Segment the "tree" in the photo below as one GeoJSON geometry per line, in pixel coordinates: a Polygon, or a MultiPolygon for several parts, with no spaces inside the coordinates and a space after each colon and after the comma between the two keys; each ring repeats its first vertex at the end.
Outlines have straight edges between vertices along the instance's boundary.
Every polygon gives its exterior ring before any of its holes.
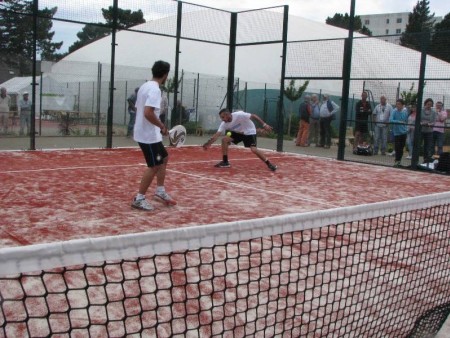
{"type": "MultiPolygon", "coordinates": [[[[108,9],[102,8],[102,14],[106,22],[107,23],[100,23],[93,25],[85,25],[80,32],[77,33],[78,41],[74,42],[69,48],[69,54],[80,48],[110,34],[113,27],[114,20],[113,13],[113,7],[109,5],[108,9]]],[[[146,22],[142,11],[140,10],[133,12],[132,11],[118,8],[117,17],[117,29],[125,29],[146,22]]]]}
{"type": "Polygon", "coordinates": [[[410,86],[409,91],[403,91],[400,93],[401,97],[404,101],[406,106],[417,106],[417,98],[418,94],[415,90],[414,92],[414,82],[411,84],[411,88],[410,86]]]}
{"type": "MultiPolygon", "coordinates": [[[[332,18],[328,17],[327,16],[326,23],[327,24],[337,27],[343,28],[348,30],[350,25],[350,17],[348,13],[343,14],[339,13],[335,13],[335,14],[332,18]]],[[[360,16],[355,16],[354,29],[356,31],[361,34],[372,36],[372,33],[368,27],[362,25],[362,22],[360,16]]]]}
{"type": "MultiPolygon", "coordinates": [[[[21,75],[29,75],[31,71],[31,67],[33,56],[33,46],[34,40],[32,26],[33,28],[33,2],[22,0],[5,0],[0,5],[1,16],[0,17],[0,49],[2,56],[2,61],[11,67],[18,69],[21,75]]],[[[52,42],[55,32],[51,32],[52,26],[52,19],[57,11],[57,7],[51,8],[44,8],[38,11],[37,39],[36,43],[37,47],[37,53],[42,60],[53,60],[56,51],[61,48],[63,42],[52,42]]]]}
{"type": "Polygon", "coordinates": [[[432,36],[431,44],[430,49],[430,54],[445,61],[450,62],[450,13],[448,13],[441,22],[434,26],[434,32],[432,36]]]}
{"type": "Polygon", "coordinates": [[[291,123],[293,115],[294,115],[293,110],[293,106],[294,102],[300,98],[306,89],[309,84],[309,80],[305,81],[303,85],[298,88],[295,87],[295,80],[291,80],[288,87],[285,88],[284,93],[287,99],[291,102],[290,107],[290,112],[288,122],[288,127],[287,134],[290,135],[291,129],[291,123]]]}
{"type": "Polygon", "coordinates": [[[429,33],[431,34],[435,20],[434,19],[434,13],[430,14],[429,4],[429,0],[419,0],[411,13],[409,13],[408,19],[408,23],[405,30],[402,34],[400,40],[400,45],[411,48],[419,51],[422,50],[422,39],[426,36],[422,33],[429,33]]]}

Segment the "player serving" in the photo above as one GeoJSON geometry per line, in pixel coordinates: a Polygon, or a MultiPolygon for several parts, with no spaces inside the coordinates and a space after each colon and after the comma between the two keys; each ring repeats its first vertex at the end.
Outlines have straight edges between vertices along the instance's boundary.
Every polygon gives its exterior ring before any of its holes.
{"type": "Polygon", "coordinates": [[[257,115],[241,111],[231,113],[227,108],[220,110],[219,115],[222,121],[217,132],[202,146],[206,151],[220,136],[225,135],[222,139],[222,149],[223,159],[215,165],[215,167],[224,168],[229,168],[231,166],[228,160],[228,148],[231,142],[237,144],[243,142],[245,147],[248,148],[267,165],[270,170],[275,171],[278,167],[271,163],[257,147],[256,132],[256,127],[252,120],[252,119],[257,121],[261,124],[264,131],[271,131],[272,127],[267,124],[257,115]]]}

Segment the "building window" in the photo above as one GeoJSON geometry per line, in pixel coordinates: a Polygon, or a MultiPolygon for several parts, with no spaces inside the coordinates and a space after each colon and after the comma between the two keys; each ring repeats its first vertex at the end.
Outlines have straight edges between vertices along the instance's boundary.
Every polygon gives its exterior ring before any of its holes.
{"type": "Polygon", "coordinates": [[[390,18],[386,19],[386,24],[389,24],[390,23],[390,19],[388,19],[390,18]]]}
{"type": "Polygon", "coordinates": [[[367,18],[364,22],[365,25],[369,25],[370,24],[370,20],[368,19],[367,18]]]}
{"type": "Polygon", "coordinates": [[[389,34],[389,29],[386,29],[386,34],[389,34]]]}
{"type": "Polygon", "coordinates": [[[396,29],[396,34],[400,34],[401,33],[401,29],[396,29]]]}
{"type": "Polygon", "coordinates": [[[402,18],[397,18],[397,23],[402,23],[402,18]]]}

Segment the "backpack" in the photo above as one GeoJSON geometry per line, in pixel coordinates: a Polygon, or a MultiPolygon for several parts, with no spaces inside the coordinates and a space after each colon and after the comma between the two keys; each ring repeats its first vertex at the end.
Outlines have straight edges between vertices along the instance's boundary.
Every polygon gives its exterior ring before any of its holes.
{"type": "Polygon", "coordinates": [[[450,153],[448,152],[444,152],[439,156],[439,160],[437,165],[434,169],[441,172],[450,173],[450,153]]]}
{"type": "MultiPolygon", "coordinates": [[[[332,104],[330,99],[328,99],[327,102],[327,108],[330,113],[334,110],[334,108],[332,104]]],[[[336,119],[336,114],[331,114],[331,119],[334,120],[336,119]]]]}

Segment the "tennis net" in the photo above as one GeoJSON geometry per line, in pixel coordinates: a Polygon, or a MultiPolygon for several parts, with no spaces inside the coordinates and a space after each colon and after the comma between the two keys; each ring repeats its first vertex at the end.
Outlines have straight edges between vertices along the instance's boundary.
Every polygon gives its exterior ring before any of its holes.
{"type": "Polygon", "coordinates": [[[1,249],[0,254],[0,336],[59,337],[120,337],[129,335],[151,337],[387,337],[423,337],[437,332],[450,314],[450,192],[431,195],[322,211],[148,233],[1,249]]]}

